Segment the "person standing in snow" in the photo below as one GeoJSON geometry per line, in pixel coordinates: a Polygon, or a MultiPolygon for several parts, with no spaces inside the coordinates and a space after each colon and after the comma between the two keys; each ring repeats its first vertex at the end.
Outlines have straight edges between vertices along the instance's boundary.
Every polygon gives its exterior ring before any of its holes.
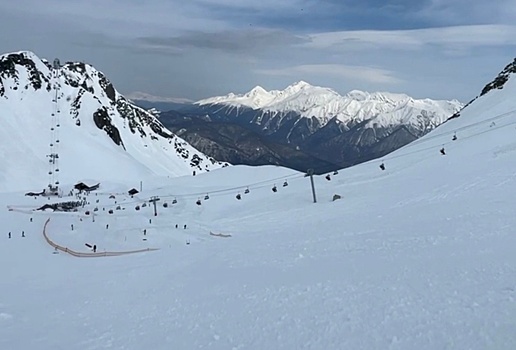
{"type": "Polygon", "coordinates": [[[8,233],[8,237],[10,240],[11,236],[11,232],[8,233]]]}
{"type": "Polygon", "coordinates": [[[25,237],[24,231],[22,231],[22,237],[25,237]]]}
{"type": "Polygon", "coordinates": [[[96,253],[97,248],[95,244],[93,247],[93,252],[96,253]]]}

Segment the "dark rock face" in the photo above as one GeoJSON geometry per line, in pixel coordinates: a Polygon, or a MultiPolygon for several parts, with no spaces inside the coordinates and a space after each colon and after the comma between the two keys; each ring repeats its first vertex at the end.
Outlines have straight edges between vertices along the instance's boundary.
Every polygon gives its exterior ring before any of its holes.
{"type": "Polygon", "coordinates": [[[49,79],[37,69],[35,62],[24,54],[22,53],[12,53],[14,54],[4,55],[0,60],[0,97],[3,97],[5,92],[5,87],[1,78],[9,78],[19,83],[18,71],[16,69],[16,65],[22,65],[26,67],[29,73],[29,78],[27,82],[24,82],[24,88],[28,89],[30,85],[34,90],[39,90],[45,84],[50,88],[49,79]]]}
{"type": "Polygon", "coordinates": [[[516,58],[514,58],[513,62],[509,63],[497,76],[494,80],[489,83],[484,87],[479,95],[474,98],[461,108],[461,110],[452,115],[448,120],[460,117],[460,114],[463,109],[466,108],[480,97],[495,89],[503,89],[504,86],[509,79],[512,74],[516,73],[516,58]]]}
{"type": "Polygon", "coordinates": [[[116,102],[116,92],[113,85],[112,84],[103,74],[99,72],[99,82],[101,87],[108,98],[114,103],[116,102]]]}
{"type": "Polygon", "coordinates": [[[96,125],[99,129],[104,130],[113,141],[117,145],[121,146],[125,148],[121,139],[119,131],[112,123],[111,119],[106,108],[102,107],[96,111],[93,115],[93,119],[96,125]]]}
{"type": "Polygon", "coordinates": [[[514,61],[507,65],[497,77],[491,82],[484,87],[480,95],[481,96],[485,95],[485,94],[494,89],[502,89],[505,84],[508,80],[511,74],[516,73],[516,59],[515,57],[514,61]]]}

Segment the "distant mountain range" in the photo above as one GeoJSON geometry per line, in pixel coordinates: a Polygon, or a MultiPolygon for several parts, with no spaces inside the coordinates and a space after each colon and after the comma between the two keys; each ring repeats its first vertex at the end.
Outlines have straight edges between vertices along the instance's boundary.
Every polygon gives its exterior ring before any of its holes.
{"type": "MultiPolygon", "coordinates": [[[[171,130],[179,135],[201,151],[217,159],[235,164],[259,165],[264,164],[276,164],[304,171],[311,167],[320,173],[349,166],[382,156],[428,133],[461,109],[464,105],[457,100],[447,101],[437,101],[429,99],[414,99],[407,95],[382,92],[371,93],[355,90],[343,96],[328,88],[313,86],[301,80],[282,90],[268,91],[258,86],[244,94],[231,94],[205,99],[189,104],[181,104],[170,110],[161,109],[160,121],[171,130]]],[[[158,107],[154,103],[146,101],[145,107],[158,107]]],[[[144,102],[134,101],[140,105],[144,102]]]]}

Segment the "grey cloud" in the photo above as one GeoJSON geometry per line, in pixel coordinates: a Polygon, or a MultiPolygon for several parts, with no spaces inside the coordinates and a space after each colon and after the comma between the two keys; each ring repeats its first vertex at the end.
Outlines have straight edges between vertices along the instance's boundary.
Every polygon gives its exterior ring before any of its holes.
{"type": "Polygon", "coordinates": [[[292,45],[301,44],[309,41],[309,39],[302,36],[295,35],[284,31],[260,29],[238,30],[211,33],[198,31],[196,32],[188,32],[179,36],[169,37],[143,37],[138,39],[140,43],[152,49],[160,49],[167,48],[179,50],[187,49],[191,48],[217,50],[228,52],[247,53],[258,52],[265,50],[292,45]]]}
{"type": "Polygon", "coordinates": [[[514,0],[501,0],[481,1],[459,0],[426,0],[425,5],[414,14],[421,18],[433,19],[436,23],[451,25],[464,24],[513,24],[516,19],[516,5],[514,0]]]}
{"type": "MultiPolygon", "coordinates": [[[[0,1],[0,32],[7,34],[0,36],[2,51],[32,50],[42,58],[84,61],[103,71],[122,93],[141,91],[162,96],[186,97],[196,99],[232,92],[244,92],[259,84],[271,90],[282,88],[296,80],[307,80],[315,84],[331,87],[344,93],[352,89],[377,90],[383,86],[418,97],[470,99],[514,57],[514,31],[509,32],[500,27],[465,28],[457,34],[457,28],[413,32],[407,31],[379,31],[377,24],[368,13],[379,14],[378,6],[400,9],[398,21],[419,11],[421,18],[443,15],[442,23],[447,23],[446,10],[477,20],[485,5],[470,4],[472,9],[457,10],[466,0],[449,0],[453,7],[445,8],[448,2],[424,1],[417,6],[408,0],[385,1],[379,0],[365,0],[364,12],[357,3],[349,10],[351,0],[287,0],[278,6],[271,0],[250,2],[238,0],[192,0],[187,2],[158,0],[143,2],[135,0],[92,0],[84,1],[46,0],[44,7],[39,0],[19,0],[15,2],[0,1]],[[367,27],[368,32],[335,32],[345,25],[351,29],[358,22],[367,27]],[[339,8],[352,12],[351,20],[343,20],[339,8]],[[254,16],[275,18],[276,23],[260,22],[254,16]],[[324,26],[320,18],[337,23],[337,27],[324,26]],[[305,17],[299,15],[298,6],[303,6],[305,17]],[[316,11],[325,16],[311,18],[316,11]],[[308,17],[311,23],[303,22],[308,17]]],[[[495,0],[490,3],[499,15],[504,9],[508,18],[515,13],[512,1],[495,0]]]]}

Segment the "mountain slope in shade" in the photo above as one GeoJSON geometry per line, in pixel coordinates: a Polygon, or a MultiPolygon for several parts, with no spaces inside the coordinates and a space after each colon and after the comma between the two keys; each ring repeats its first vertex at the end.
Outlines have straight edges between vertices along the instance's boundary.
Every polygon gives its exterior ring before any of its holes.
{"type": "Polygon", "coordinates": [[[183,140],[170,132],[151,114],[132,104],[118,92],[103,74],[87,64],[70,61],[54,71],[51,64],[30,52],[19,52],[0,56],[0,108],[2,115],[3,126],[0,131],[0,178],[3,188],[41,188],[53,180],[48,174],[51,149],[49,144],[53,144],[59,157],[58,161],[59,179],[63,182],[73,182],[86,177],[98,181],[126,179],[130,181],[156,175],[171,176],[189,175],[194,171],[201,172],[220,167],[222,164],[196,150],[183,140]]]}

